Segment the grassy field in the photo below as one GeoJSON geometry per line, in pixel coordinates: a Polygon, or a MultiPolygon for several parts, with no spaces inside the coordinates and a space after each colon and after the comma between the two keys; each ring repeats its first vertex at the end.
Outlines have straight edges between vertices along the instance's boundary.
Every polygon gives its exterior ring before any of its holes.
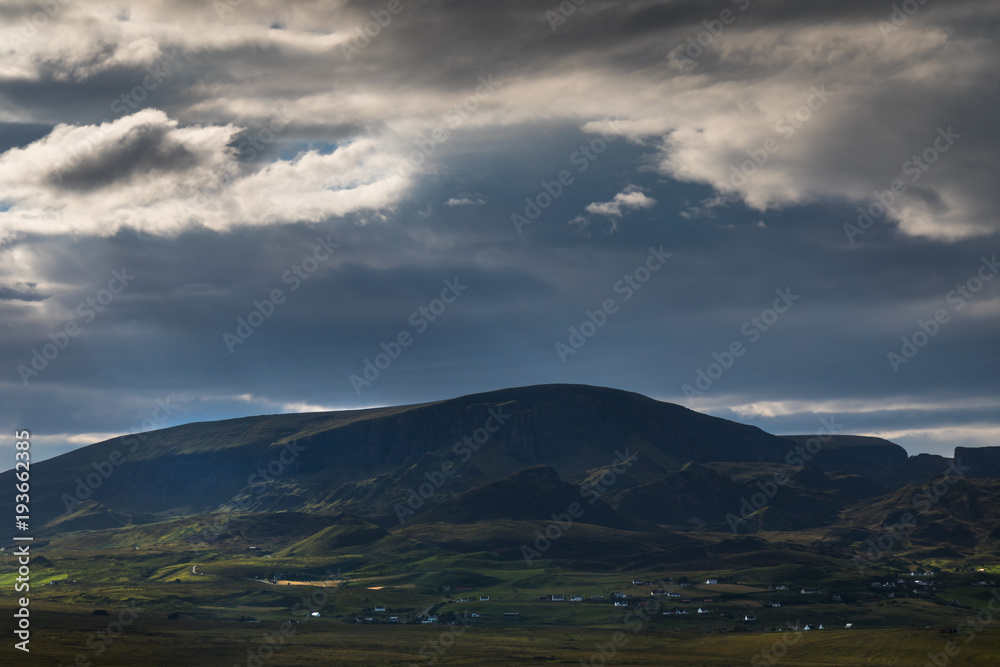
{"type": "Polygon", "coordinates": [[[169,620],[162,614],[144,613],[112,640],[95,639],[116,618],[37,610],[34,614],[30,657],[12,649],[9,641],[0,650],[0,664],[93,665],[257,665],[247,650],[268,658],[260,663],[278,666],[319,665],[508,665],[579,664],[713,666],[781,664],[790,667],[849,665],[920,667],[928,661],[928,654],[943,654],[947,640],[955,641],[961,652],[947,664],[990,667],[1000,664],[1000,628],[988,627],[972,637],[940,634],[936,629],[837,630],[794,633],[717,633],[652,630],[635,634],[619,625],[560,628],[549,627],[371,626],[327,622],[299,623],[271,649],[263,637],[281,635],[279,622],[245,623],[169,620]],[[763,651],[771,652],[769,662],[763,651]]]}
{"type": "MultiPolygon", "coordinates": [[[[122,543],[94,533],[78,533],[37,545],[31,571],[31,657],[13,650],[13,636],[0,650],[0,665],[340,665],[684,665],[893,666],[1000,665],[1000,615],[972,634],[940,634],[981,614],[1000,591],[978,583],[989,574],[960,563],[921,578],[934,586],[921,586],[905,561],[886,563],[879,571],[859,573],[850,561],[804,552],[750,552],[737,561],[717,560],[712,570],[694,570],[697,564],[592,570],[573,561],[505,559],[487,551],[456,553],[392,534],[363,549],[353,545],[318,554],[282,556],[283,545],[214,544],[194,550],[182,541],[122,543]],[[419,624],[417,618],[427,613],[440,615],[441,624],[419,624]],[[613,606],[612,593],[626,594],[630,607],[613,606]],[[891,570],[892,588],[871,587],[873,579],[883,580],[891,570]],[[677,592],[679,597],[651,596],[658,588],[677,592]],[[956,657],[944,653],[950,640],[961,650],[956,657]],[[134,617],[121,606],[135,603],[134,617]],[[684,608],[686,615],[660,613],[684,608]]],[[[12,610],[15,563],[10,551],[0,553],[0,606],[12,610]]]]}

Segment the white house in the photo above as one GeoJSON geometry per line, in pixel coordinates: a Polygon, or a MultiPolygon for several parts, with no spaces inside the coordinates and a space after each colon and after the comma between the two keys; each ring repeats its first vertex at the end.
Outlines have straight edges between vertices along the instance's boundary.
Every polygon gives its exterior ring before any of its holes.
{"type": "Polygon", "coordinates": [[[490,596],[480,596],[479,599],[481,601],[490,601],[490,596]]]}
{"type": "Polygon", "coordinates": [[[580,595],[574,595],[571,597],[571,601],[575,602],[579,602],[584,600],[584,596],[580,595]]]}
{"type": "Polygon", "coordinates": [[[565,595],[563,594],[555,594],[551,595],[551,601],[565,601],[565,595]]]}
{"type": "Polygon", "coordinates": [[[718,579],[716,578],[710,578],[705,581],[705,585],[717,585],[718,583],[718,579]]]}
{"type": "Polygon", "coordinates": [[[384,612],[386,611],[386,607],[384,606],[375,606],[374,609],[375,612],[384,612]]]}

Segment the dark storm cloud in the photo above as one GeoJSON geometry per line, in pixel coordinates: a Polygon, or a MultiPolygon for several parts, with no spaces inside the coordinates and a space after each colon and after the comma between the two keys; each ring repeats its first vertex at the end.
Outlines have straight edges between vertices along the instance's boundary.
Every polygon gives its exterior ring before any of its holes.
{"type": "Polygon", "coordinates": [[[630,389],[785,433],[817,431],[820,417],[836,416],[849,432],[888,434],[915,450],[949,452],[954,444],[994,444],[1000,428],[995,391],[1000,280],[985,283],[960,311],[947,297],[1000,248],[996,225],[995,55],[996,9],[985,3],[926,4],[896,27],[891,3],[588,2],[553,28],[545,14],[559,3],[403,2],[403,10],[355,53],[345,50],[381,3],[245,3],[219,14],[210,3],[142,3],[121,19],[85,2],[74,5],[4,62],[0,90],[8,117],[0,160],[0,285],[21,295],[51,295],[46,299],[0,298],[3,428],[34,427],[53,453],[141,426],[163,399],[178,407],[163,424],[271,412],[417,402],[503,387],[548,382],[581,382],[630,389]],[[858,237],[844,230],[948,126],[962,136],[858,237]],[[951,318],[897,373],[886,358],[942,307],[951,318]],[[349,379],[403,331],[414,343],[359,392],[349,379]],[[18,370],[73,320],[82,330],[26,386],[18,370]],[[618,309],[565,363],[556,349],[610,297],[618,309]],[[674,256],[627,300],[616,287],[660,245],[674,256]],[[419,334],[409,317],[442,293],[446,279],[469,287],[419,334]],[[76,310],[125,268],[136,278],[89,322],[76,310]],[[743,328],[774,304],[777,290],[791,290],[799,299],[753,342],[743,328]],[[226,340],[277,288],[287,297],[231,352],[226,340]],[[747,349],[697,397],[683,392],[736,341],[747,349]],[[688,62],[677,58],[727,8],[737,18],[688,62]],[[733,177],[771,138],[780,146],[740,184],[733,177]],[[811,100],[814,107],[790,136],[776,128],[811,100]],[[519,233],[511,219],[533,204],[541,210],[519,233]],[[622,131],[595,145],[606,119],[617,120],[622,131]],[[317,267],[293,289],[295,270],[312,257],[317,267]],[[327,238],[340,245],[324,260],[316,250],[327,238]],[[564,170],[573,180],[550,195],[564,170]],[[146,79],[165,62],[170,75],[146,79]]]}
{"type": "Polygon", "coordinates": [[[19,301],[41,301],[49,297],[38,292],[35,284],[20,284],[13,287],[0,286],[0,300],[19,301]]]}
{"type": "Polygon", "coordinates": [[[119,181],[143,176],[154,170],[164,172],[176,171],[183,172],[198,164],[198,156],[183,145],[170,145],[167,128],[142,125],[131,129],[105,150],[84,156],[74,166],[51,174],[48,180],[53,187],[82,191],[98,189],[119,181]]]}

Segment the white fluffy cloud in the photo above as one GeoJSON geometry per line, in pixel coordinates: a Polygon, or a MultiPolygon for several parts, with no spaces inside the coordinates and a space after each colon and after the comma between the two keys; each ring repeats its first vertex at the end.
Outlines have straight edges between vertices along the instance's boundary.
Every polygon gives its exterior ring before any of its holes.
{"type": "Polygon", "coordinates": [[[235,226],[302,221],[316,221],[358,210],[392,206],[406,187],[402,161],[377,150],[372,140],[362,139],[325,154],[310,149],[291,159],[250,166],[239,163],[236,150],[229,144],[241,129],[233,125],[183,127],[160,110],[149,109],[100,125],[59,125],[47,136],[23,148],[15,148],[0,155],[0,188],[6,210],[0,211],[0,238],[20,233],[109,235],[124,227],[156,234],[173,234],[193,224],[224,231],[235,226]]]}
{"type": "Polygon", "coordinates": [[[630,185],[621,192],[617,193],[612,200],[605,202],[595,202],[588,205],[584,208],[588,213],[610,217],[622,217],[623,212],[634,209],[644,209],[651,208],[657,201],[646,195],[634,185],[630,185]]]}
{"type": "MultiPolygon", "coordinates": [[[[825,202],[864,206],[899,178],[906,187],[886,216],[908,234],[950,239],[995,231],[998,196],[993,180],[1000,152],[991,112],[1000,96],[993,83],[998,47],[990,26],[1000,18],[1000,7],[986,3],[927,4],[890,31],[892,10],[849,5],[833,13],[792,3],[750,4],[693,59],[680,59],[684,46],[731,4],[644,1],[595,5],[560,26],[555,40],[537,5],[509,3],[475,16],[438,2],[408,3],[348,61],[341,49],[372,16],[348,3],[168,3],[155,0],[112,7],[97,2],[52,0],[62,8],[27,40],[23,23],[38,7],[24,2],[2,49],[0,77],[42,89],[54,80],[83,86],[116,75],[126,92],[142,79],[144,69],[168,58],[177,68],[159,105],[181,124],[169,134],[176,140],[208,142],[218,154],[227,128],[263,123],[281,103],[319,140],[354,141],[354,149],[332,158],[318,154],[268,168],[248,182],[260,187],[264,178],[311,183],[278,199],[300,201],[304,217],[393,202],[403,183],[376,173],[435,129],[455,129],[444,120],[465,102],[473,112],[456,116],[463,131],[533,131],[537,122],[573,122],[590,131],[604,130],[603,119],[614,118],[625,135],[649,148],[646,161],[664,175],[685,182],[701,183],[757,209],[825,202]],[[939,129],[949,128],[962,137],[914,181],[905,172],[910,160],[932,147],[939,129]],[[310,168],[366,174],[374,180],[356,184],[350,193],[318,186],[310,168]],[[481,77],[494,77],[503,85],[479,93],[481,77]],[[364,155],[364,165],[343,164],[364,155]]],[[[178,225],[186,176],[174,173],[171,190],[157,201],[110,207],[109,224],[178,225]],[[138,220],[155,212],[166,220],[153,223],[138,220]]],[[[0,119],[19,122],[60,117],[60,107],[41,94],[32,101],[1,92],[0,119]]],[[[239,202],[225,204],[251,220],[263,204],[244,188],[239,202]]],[[[225,171],[237,165],[218,155],[193,162],[190,180],[198,181],[215,159],[225,171]]],[[[47,209],[21,205],[4,225],[18,228],[47,209]]],[[[72,199],[60,209],[54,229],[91,229],[72,221],[72,199]]],[[[235,223],[224,215],[202,215],[201,223],[220,228],[235,223]]],[[[4,181],[37,203],[31,182],[4,181]]],[[[96,101],[106,112],[115,95],[96,101]]]]}

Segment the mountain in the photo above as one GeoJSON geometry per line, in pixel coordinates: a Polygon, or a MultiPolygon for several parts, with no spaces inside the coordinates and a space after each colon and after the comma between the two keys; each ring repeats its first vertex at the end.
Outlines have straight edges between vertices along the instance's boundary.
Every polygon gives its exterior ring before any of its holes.
{"type": "Polygon", "coordinates": [[[581,486],[561,481],[555,470],[545,464],[527,468],[504,479],[471,489],[442,503],[426,513],[422,520],[455,524],[504,519],[519,521],[530,520],[568,520],[564,517],[575,518],[585,523],[627,530],[642,530],[654,527],[618,512],[607,505],[600,497],[588,496],[581,486]]]}
{"type": "MultiPolygon", "coordinates": [[[[111,439],[34,465],[31,471],[31,600],[40,620],[93,631],[94,614],[139,601],[143,612],[127,643],[165,637],[206,654],[220,637],[233,637],[237,660],[251,638],[295,620],[310,634],[330,632],[305,664],[331,661],[329,650],[344,636],[364,636],[365,652],[386,642],[418,647],[423,622],[492,626],[488,633],[506,639],[514,626],[553,626],[562,638],[571,628],[642,627],[634,618],[647,612],[652,636],[734,637],[803,621],[826,625],[831,640],[876,628],[955,627],[992,600],[1000,538],[1000,484],[997,451],[958,449],[954,459],[933,455],[910,456],[892,441],[858,436],[780,436],[628,392],[577,385],[547,385],[510,389],[415,405],[336,412],[264,416],[195,424],[111,439]],[[692,610],[686,617],[656,613],[662,604],[692,610]],[[740,622],[750,611],[761,619],[759,627],[740,622]],[[704,603],[714,614],[694,613],[704,603]]],[[[736,664],[765,644],[757,635],[756,647],[713,656],[706,664],[736,664]]],[[[23,544],[5,544],[2,572],[13,581],[20,566],[12,551],[23,544]]],[[[534,648],[517,664],[553,660],[534,648]]],[[[73,655],[82,646],[76,636],[60,655],[73,655]]],[[[345,653],[332,662],[348,664],[360,653],[345,653]]],[[[12,494],[0,497],[2,509],[11,511],[12,494]]],[[[0,484],[13,486],[13,471],[6,471],[0,484]]]]}
{"type": "MultiPolygon", "coordinates": [[[[611,465],[624,448],[663,470],[679,467],[690,461],[782,461],[789,447],[786,441],[763,431],[625,391],[577,385],[545,385],[496,391],[418,405],[323,413],[276,415],[191,424],[108,440],[39,463],[33,468],[33,519],[48,522],[84,500],[95,500],[112,512],[156,514],[165,517],[204,513],[230,504],[257,511],[345,512],[386,521],[395,519],[391,507],[431,480],[441,481],[441,470],[448,469],[447,480],[434,486],[431,504],[534,465],[548,464],[562,479],[583,481],[590,471],[611,465]]],[[[3,484],[12,482],[12,470],[0,475],[3,484]]]]}
{"type": "Polygon", "coordinates": [[[825,436],[821,439],[815,436],[805,435],[781,436],[805,448],[811,439],[817,441],[820,447],[809,462],[826,472],[842,471],[852,474],[876,477],[886,475],[895,469],[905,464],[908,457],[906,452],[901,446],[880,438],[863,436],[834,434],[825,436]]]}
{"type": "MultiPolygon", "coordinates": [[[[936,455],[907,456],[901,447],[884,439],[856,436],[775,436],[758,429],[625,391],[580,385],[543,385],[508,389],[421,404],[335,412],[262,416],[193,424],[107,440],[36,464],[32,471],[32,519],[50,535],[87,531],[121,531],[139,541],[167,532],[187,535],[195,529],[182,523],[192,517],[294,517],[281,553],[313,555],[382,541],[401,524],[475,525],[484,536],[491,521],[526,526],[549,521],[577,502],[585,512],[575,522],[628,533],[668,530],[764,532],[830,527],[829,535],[851,535],[851,527],[873,530],[876,508],[892,506],[894,493],[941,476],[953,461],[936,455]]],[[[1000,448],[958,451],[980,478],[1000,475],[1000,448]]],[[[990,507],[994,486],[970,486],[964,496],[990,507]]],[[[978,543],[992,539],[993,526],[954,539],[978,543]]],[[[248,539],[249,532],[222,531],[232,540],[248,539]]],[[[13,470],[0,474],[0,483],[13,484],[13,470]]],[[[282,540],[279,520],[268,539],[282,540]]]]}

